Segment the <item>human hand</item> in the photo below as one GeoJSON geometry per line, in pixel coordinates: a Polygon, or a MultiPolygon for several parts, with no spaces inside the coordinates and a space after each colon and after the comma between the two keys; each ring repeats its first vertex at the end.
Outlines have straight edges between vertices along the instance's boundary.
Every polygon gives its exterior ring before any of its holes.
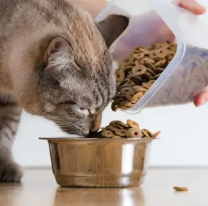
{"type": "Polygon", "coordinates": [[[194,0],[175,0],[175,3],[179,6],[187,10],[196,15],[200,15],[205,13],[206,9],[201,5],[199,4],[194,0]]]}
{"type": "MultiPolygon", "coordinates": [[[[195,1],[196,0],[175,0],[176,4],[189,11],[194,14],[199,15],[204,14],[206,11],[206,9],[195,1]]],[[[197,105],[197,107],[202,105],[208,101],[208,85],[200,94],[196,95],[195,99],[194,97],[194,103],[196,107],[197,105]]]]}

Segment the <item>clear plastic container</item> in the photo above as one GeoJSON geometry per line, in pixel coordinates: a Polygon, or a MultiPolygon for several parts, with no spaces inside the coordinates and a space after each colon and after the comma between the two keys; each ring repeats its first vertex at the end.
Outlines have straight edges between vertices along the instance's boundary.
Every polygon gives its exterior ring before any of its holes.
{"type": "MultiPolygon", "coordinates": [[[[174,41],[177,45],[177,51],[174,58],[162,74],[144,96],[137,103],[134,107],[124,111],[130,113],[138,113],[145,107],[150,107],[174,105],[178,105],[187,103],[193,100],[194,96],[202,91],[208,84],[208,13],[198,16],[194,15],[187,11],[179,7],[172,2],[167,0],[133,0],[129,1],[123,0],[114,0],[109,3],[99,15],[96,20],[99,21],[111,14],[121,14],[131,17],[129,26],[127,29],[114,44],[114,57],[118,60],[125,57],[135,48],[141,46],[149,46],[154,43],[162,43],[166,41],[174,41]]],[[[200,0],[199,3],[208,8],[208,0],[200,0]]]]}

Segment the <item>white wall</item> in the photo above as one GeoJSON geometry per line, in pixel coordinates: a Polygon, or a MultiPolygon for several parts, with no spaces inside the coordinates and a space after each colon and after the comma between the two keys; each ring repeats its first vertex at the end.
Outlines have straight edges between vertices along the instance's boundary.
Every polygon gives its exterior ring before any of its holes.
{"type": "MultiPolygon", "coordinates": [[[[192,104],[182,106],[165,108],[147,109],[143,110],[139,115],[130,115],[120,112],[116,112],[114,117],[112,117],[112,113],[109,107],[104,113],[103,126],[107,125],[112,120],[119,119],[123,121],[129,118],[135,120],[141,124],[141,127],[150,129],[152,131],[162,130],[161,139],[154,142],[152,146],[150,162],[152,166],[208,166],[208,104],[196,109],[192,104]]],[[[14,148],[15,159],[24,166],[46,166],[50,165],[48,146],[46,142],[38,140],[38,137],[53,136],[66,136],[66,134],[62,133],[54,124],[42,118],[31,116],[23,112],[21,123],[14,148]]]]}

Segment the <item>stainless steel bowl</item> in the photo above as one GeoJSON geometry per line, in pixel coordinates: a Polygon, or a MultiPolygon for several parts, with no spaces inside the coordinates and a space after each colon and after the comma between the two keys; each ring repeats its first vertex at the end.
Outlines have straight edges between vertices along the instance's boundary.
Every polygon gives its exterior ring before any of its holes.
{"type": "Polygon", "coordinates": [[[152,139],[148,138],[140,139],[135,138],[123,139],[75,138],[41,138],[39,139],[48,140],[53,172],[57,182],[60,186],[75,187],[129,187],[138,186],[142,184],[148,169],[150,149],[152,139]]]}

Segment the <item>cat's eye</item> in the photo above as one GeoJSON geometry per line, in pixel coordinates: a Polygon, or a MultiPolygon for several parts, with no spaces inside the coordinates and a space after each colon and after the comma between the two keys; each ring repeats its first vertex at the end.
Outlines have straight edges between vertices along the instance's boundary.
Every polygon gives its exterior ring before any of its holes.
{"type": "Polygon", "coordinates": [[[91,115],[92,114],[90,109],[85,108],[81,107],[79,109],[81,113],[85,113],[87,115],[91,115]]]}
{"type": "Polygon", "coordinates": [[[81,107],[78,109],[82,112],[84,112],[90,114],[90,110],[86,108],[81,107]]]}

